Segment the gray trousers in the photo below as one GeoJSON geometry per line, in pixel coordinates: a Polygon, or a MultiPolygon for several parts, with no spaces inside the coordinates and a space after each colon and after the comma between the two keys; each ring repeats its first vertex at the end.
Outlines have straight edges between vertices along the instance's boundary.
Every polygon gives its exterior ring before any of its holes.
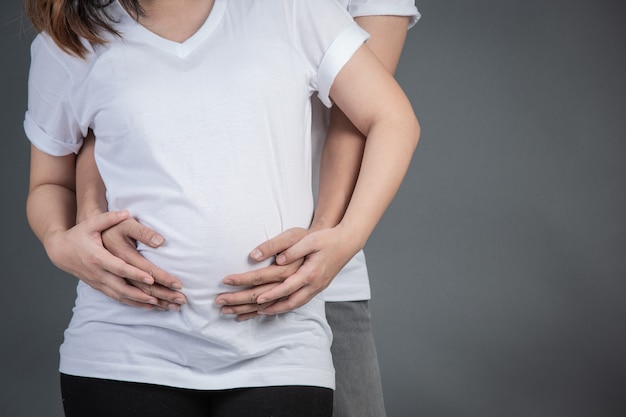
{"type": "Polygon", "coordinates": [[[355,301],[353,302],[326,302],[326,316],[333,333],[333,342],[331,348],[332,355],[336,373],[336,389],[334,395],[334,404],[333,417],[386,417],[379,367],[371,326],[370,312],[367,301],[355,301]]]}

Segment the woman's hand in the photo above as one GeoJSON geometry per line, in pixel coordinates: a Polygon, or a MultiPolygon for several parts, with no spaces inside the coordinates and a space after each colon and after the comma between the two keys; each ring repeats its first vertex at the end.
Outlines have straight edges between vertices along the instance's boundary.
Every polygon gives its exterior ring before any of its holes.
{"type": "MultiPolygon", "coordinates": [[[[111,228],[128,220],[130,216],[126,210],[95,215],[78,224],[66,231],[58,231],[48,236],[45,243],[45,247],[49,257],[57,267],[77,277],[95,289],[116,300],[128,305],[151,309],[178,309],[177,297],[184,303],[184,296],[176,291],[168,290],[167,297],[163,298],[164,293],[158,291],[146,292],[151,291],[158,279],[172,287],[180,286],[179,281],[156,268],[143,270],[115,256],[106,249],[102,242],[102,233],[106,230],[111,228]]],[[[147,244],[154,247],[159,246],[150,243],[148,238],[147,244]]],[[[120,232],[125,233],[122,228],[120,232]]]]}
{"type": "MultiPolygon", "coordinates": [[[[140,223],[135,219],[131,217],[103,231],[101,236],[104,247],[112,254],[130,266],[149,274],[153,280],[152,284],[145,280],[134,280],[127,277],[126,282],[128,286],[132,286],[157,299],[159,307],[177,311],[180,309],[180,305],[186,303],[186,298],[180,291],[182,287],[181,281],[150,262],[137,251],[136,243],[140,242],[155,249],[164,243],[164,238],[153,230],[140,223]]],[[[129,292],[133,288],[127,288],[129,292]]]]}
{"type": "Polygon", "coordinates": [[[293,310],[305,304],[330,284],[332,280],[359,249],[341,226],[314,231],[298,228],[290,229],[254,249],[251,253],[251,258],[259,262],[276,255],[275,264],[258,270],[226,276],[223,281],[227,285],[252,287],[238,292],[220,294],[215,301],[221,306],[223,314],[237,314],[240,320],[251,318],[259,314],[278,314],[293,310]]]}

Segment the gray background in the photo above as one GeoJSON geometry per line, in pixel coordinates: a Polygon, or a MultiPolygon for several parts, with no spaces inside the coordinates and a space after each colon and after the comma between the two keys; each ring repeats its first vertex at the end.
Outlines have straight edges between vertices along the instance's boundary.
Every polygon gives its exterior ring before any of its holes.
{"type": "MultiPolygon", "coordinates": [[[[607,416],[626,416],[626,191],[624,187],[626,176],[626,7],[621,0],[439,1],[417,2],[425,18],[410,33],[397,77],[411,98],[423,128],[421,143],[404,186],[367,246],[374,296],[372,308],[389,416],[607,416]]],[[[0,90],[3,199],[1,244],[3,295],[1,323],[0,414],[4,416],[61,416],[57,382],[58,347],[72,307],[74,279],[54,269],[27,226],[24,213],[28,171],[28,144],[20,128],[25,107],[29,41],[33,37],[17,1],[0,3],[0,46],[3,56],[0,90]]]]}

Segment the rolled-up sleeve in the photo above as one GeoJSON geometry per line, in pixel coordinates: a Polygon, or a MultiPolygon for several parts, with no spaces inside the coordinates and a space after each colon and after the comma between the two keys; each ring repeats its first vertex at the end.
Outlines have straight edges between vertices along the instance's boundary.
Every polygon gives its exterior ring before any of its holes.
{"type": "Polygon", "coordinates": [[[54,156],[61,156],[78,152],[82,144],[83,133],[75,117],[70,98],[70,93],[72,86],[72,76],[60,60],[58,54],[66,54],[61,51],[55,51],[56,46],[46,35],[41,34],[36,37],[31,46],[31,62],[28,85],[28,108],[25,115],[24,124],[24,130],[27,137],[35,147],[44,152],[54,156]]]}
{"type": "Polygon", "coordinates": [[[318,70],[317,78],[318,96],[324,105],[328,107],[332,107],[332,102],[329,95],[331,87],[336,76],[350,59],[361,45],[369,38],[369,34],[356,25],[351,25],[347,27],[331,45],[325,53],[318,70]]]}
{"type": "Polygon", "coordinates": [[[348,6],[349,13],[354,17],[383,15],[396,16],[404,16],[409,17],[409,28],[413,27],[421,17],[421,16],[413,0],[351,0],[348,6]]]}

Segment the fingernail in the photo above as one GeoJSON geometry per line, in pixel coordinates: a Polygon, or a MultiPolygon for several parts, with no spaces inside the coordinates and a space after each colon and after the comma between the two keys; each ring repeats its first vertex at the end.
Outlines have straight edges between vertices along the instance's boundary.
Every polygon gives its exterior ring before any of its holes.
{"type": "Polygon", "coordinates": [[[150,285],[153,284],[154,281],[153,280],[151,277],[147,277],[143,279],[143,282],[150,285]]]}
{"type": "Polygon", "coordinates": [[[174,302],[180,305],[185,304],[186,304],[186,300],[182,298],[177,298],[173,301],[176,301],[174,302]]]}
{"type": "Polygon", "coordinates": [[[234,310],[230,308],[222,308],[221,311],[224,314],[234,314],[234,310]]]}
{"type": "Polygon", "coordinates": [[[256,301],[257,304],[263,304],[267,302],[268,300],[264,298],[258,298],[256,301]]]}
{"type": "Polygon", "coordinates": [[[263,256],[262,252],[258,249],[256,249],[252,251],[250,255],[252,259],[257,260],[261,260],[263,256]]]}
{"type": "Polygon", "coordinates": [[[174,311],[176,312],[180,311],[180,309],[179,305],[175,304],[170,304],[169,303],[168,308],[170,311],[174,311]]]}
{"type": "Polygon", "coordinates": [[[216,301],[216,305],[225,305],[226,303],[226,301],[222,299],[220,299],[216,301]]]}
{"type": "Polygon", "coordinates": [[[286,256],[282,254],[281,254],[276,257],[276,263],[281,264],[285,263],[286,261],[286,256]]]}
{"type": "Polygon", "coordinates": [[[234,285],[234,284],[233,280],[229,279],[226,279],[223,281],[225,285],[234,285]]]}
{"type": "Polygon", "coordinates": [[[151,245],[155,246],[159,246],[160,245],[164,242],[164,238],[162,236],[156,235],[155,234],[150,240],[151,245]]]}
{"type": "Polygon", "coordinates": [[[118,217],[124,217],[128,215],[128,211],[126,210],[120,210],[122,211],[118,211],[117,214],[118,217]]]}
{"type": "Polygon", "coordinates": [[[177,290],[181,290],[182,289],[182,285],[179,283],[176,282],[171,284],[171,289],[177,290]]]}

